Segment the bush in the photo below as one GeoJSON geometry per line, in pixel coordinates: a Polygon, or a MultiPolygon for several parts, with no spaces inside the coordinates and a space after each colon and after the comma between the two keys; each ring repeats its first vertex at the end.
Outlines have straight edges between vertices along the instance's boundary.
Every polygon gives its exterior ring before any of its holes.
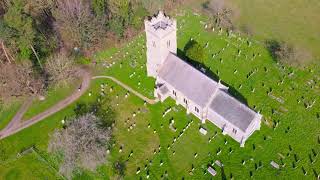
{"type": "Polygon", "coordinates": [[[90,59],[86,57],[81,55],[82,56],[77,57],[75,61],[77,63],[81,65],[86,65],[90,64],[91,60],[90,59]]]}
{"type": "Polygon", "coordinates": [[[274,40],[267,40],[265,43],[266,47],[273,58],[274,60],[283,64],[286,64],[295,66],[299,66],[308,64],[312,58],[311,54],[307,51],[303,49],[290,45],[282,41],[281,42],[274,40]]]}
{"type": "Polygon", "coordinates": [[[131,17],[130,18],[130,22],[131,26],[132,26],[136,29],[140,29],[142,26],[144,21],[143,21],[144,19],[148,14],[147,10],[139,3],[133,10],[133,13],[131,17]]]}
{"type": "Polygon", "coordinates": [[[185,45],[184,50],[185,54],[187,58],[191,61],[195,61],[201,63],[203,63],[204,55],[204,50],[203,46],[201,46],[198,42],[194,40],[191,40],[185,45]]]}
{"type": "Polygon", "coordinates": [[[103,128],[107,128],[112,126],[112,125],[115,121],[116,114],[114,110],[111,106],[108,98],[104,97],[99,97],[96,101],[92,102],[88,104],[82,103],[77,103],[75,109],[74,107],[74,111],[76,115],[76,117],[79,117],[89,113],[95,114],[94,115],[99,118],[99,120],[98,125],[103,128]],[[99,99],[101,100],[98,101],[98,99],[99,99]]]}
{"type": "Polygon", "coordinates": [[[123,177],[125,175],[125,171],[126,167],[125,161],[121,160],[119,160],[115,162],[114,165],[114,169],[117,174],[123,177]]]}
{"type": "Polygon", "coordinates": [[[108,26],[108,29],[112,32],[118,37],[123,37],[124,31],[125,30],[124,23],[122,18],[114,18],[110,20],[107,26],[108,26]]]}
{"type": "Polygon", "coordinates": [[[77,118],[78,117],[82,116],[87,113],[88,113],[88,108],[86,104],[84,103],[77,103],[75,109],[74,107],[74,112],[77,118]]]}

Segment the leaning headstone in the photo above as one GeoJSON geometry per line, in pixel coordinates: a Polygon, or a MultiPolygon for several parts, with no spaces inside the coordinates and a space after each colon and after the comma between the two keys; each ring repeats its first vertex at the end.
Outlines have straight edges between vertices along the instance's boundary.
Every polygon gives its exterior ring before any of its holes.
{"type": "Polygon", "coordinates": [[[210,165],[207,170],[212,176],[216,176],[217,173],[216,172],[210,165]]]}
{"type": "Polygon", "coordinates": [[[215,163],[216,164],[220,167],[223,167],[223,164],[218,160],[216,160],[215,163]]]}
{"type": "Polygon", "coordinates": [[[279,169],[279,166],[276,162],[272,161],[271,161],[270,165],[275,168],[278,169],[279,169]]]}

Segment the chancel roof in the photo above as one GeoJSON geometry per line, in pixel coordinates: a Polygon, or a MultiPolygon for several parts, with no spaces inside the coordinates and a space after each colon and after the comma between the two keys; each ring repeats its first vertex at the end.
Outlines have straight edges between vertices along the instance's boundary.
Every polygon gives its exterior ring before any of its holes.
{"type": "Polygon", "coordinates": [[[256,115],[256,113],[245,105],[238,101],[238,100],[231,96],[227,93],[223,91],[219,90],[214,97],[209,107],[210,109],[218,114],[224,118],[224,119],[240,129],[244,132],[245,132],[248,127],[254,119],[256,115]]]}

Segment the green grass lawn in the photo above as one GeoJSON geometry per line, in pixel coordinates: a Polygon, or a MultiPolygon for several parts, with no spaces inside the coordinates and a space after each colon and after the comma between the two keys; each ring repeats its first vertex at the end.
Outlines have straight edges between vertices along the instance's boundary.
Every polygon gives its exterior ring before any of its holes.
{"type": "Polygon", "coordinates": [[[7,105],[5,106],[0,109],[0,130],[6,127],[6,126],[14,116],[15,114],[19,109],[21,105],[21,102],[17,100],[15,100],[9,105],[7,105]]]}
{"type": "Polygon", "coordinates": [[[37,98],[34,99],[32,104],[31,105],[25,113],[23,117],[23,120],[27,120],[40,113],[46,110],[65,98],[69,96],[75,91],[76,91],[80,84],[80,80],[73,80],[75,81],[71,82],[67,85],[60,86],[56,87],[52,87],[50,88],[45,96],[46,99],[42,101],[41,101],[37,98]]]}
{"type": "Polygon", "coordinates": [[[1,179],[10,180],[23,179],[27,180],[34,179],[62,179],[57,173],[57,172],[48,165],[36,154],[34,152],[30,152],[30,153],[25,154],[13,161],[8,162],[3,165],[0,164],[0,170],[1,174],[0,177],[1,179]]]}
{"type": "MultiPolygon", "coordinates": [[[[251,176],[256,179],[315,179],[315,172],[320,174],[320,145],[317,140],[320,134],[320,125],[319,82],[320,74],[319,67],[311,67],[301,70],[280,65],[274,62],[264,47],[252,39],[235,35],[228,37],[225,32],[209,32],[204,29],[206,18],[186,11],[184,15],[177,17],[178,27],[178,46],[181,50],[190,38],[196,39],[201,44],[209,43],[206,49],[206,57],[204,63],[208,70],[218,75],[220,79],[238,92],[234,93],[239,99],[240,95],[246,100],[248,105],[261,113],[264,117],[261,129],[253,134],[242,149],[231,137],[222,135],[220,129],[208,122],[202,125],[199,120],[190,115],[186,115],[185,110],[169,99],[164,102],[153,105],[144,105],[143,101],[132,95],[125,99],[126,91],[109,80],[94,80],[90,90],[94,96],[89,97],[87,92],[79,101],[92,101],[100,92],[100,83],[106,83],[115,90],[107,93],[118,114],[114,129],[115,143],[111,150],[107,163],[98,168],[96,172],[84,172],[75,179],[107,179],[116,177],[112,167],[113,163],[119,159],[126,160],[126,179],[146,178],[148,173],[150,179],[159,179],[163,178],[174,179],[207,179],[211,177],[206,171],[207,165],[219,160],[224,164],[223,170],[216,165],[212,166],[218,171],[217,179],[222,177],[240,179],[247,179],[251,176]],[[280,170],[273,169],[269,164],[272,160],[281,165],[280,170]],[[200,125],[208,129],[208,134],[204,136],[199,133],[200,125]],[[169,123],[172,118],[177,131],[170,130],[169,123]],[[170,107],[172,111],[162,118],[163,111],[170,107]],[[316,100],[314,105],[306,110],[305,105],[316,100]],[[304,177],[302,167],[308,173],[304,177]],[[120,145],[124,151],[119,152],[120,145]],[[317,156],[313,154],[312,149],[316,152],[317,156]],[[129,157],[131,150],[134,154],[129,157]],[[141,172],[136,174],[139,167],[141,172]],[[131,116],[135,112],[137,116],[131,116]],[[184,133],[180,136],[185,127],[184,133]]],[[[107,50],[96,55],[101,65],[103,74],[113,76],[145,95],[152,97],[154,79],[146,77],[144,43],[146,38],[142,34],[122,48],[107,50]],[[111,68],[103,67],[104,62],[109,63],[116,62],[111,68]]],[[[10,167],[1,164],[10,161],[21,150],[34,145],[43,153],[46,154],[49,135],[57,128],[61,128],[61,120],[66,116],[72,116],[74,104],[60,112],[12,136],[0,141],[8,160],[0,161],[0,170],[5,168],[7,172],[17,167],[10,167]]],[[[33,158],[16,164],[19,168],[28,163],[38,163],[33,158]]],[[[56,167],[57,163],[52,159],[52,166],[56,167]]],[[[0,179],[6,178],[0,172],[0,179]]],[[[47,155],[50,160],[51,155],[47,155]]]]}
{"type": "Polygon", "coordinates": [[[318,12],[320,11],[320,5],[319,1],[315,0],[304,1],[298,0],[265,1],[257,0],[246,1],[244,0],[236,0],[232,2],[240,9],[240,17],[236,23],[239,27],[245,25],[250,27],[258,38],[283,40],[290,43],[298,46],[307,50],[314,54],[318,60],[320,56],[320,36],[318,32],[320,28],[320,16],[318,12]]]}

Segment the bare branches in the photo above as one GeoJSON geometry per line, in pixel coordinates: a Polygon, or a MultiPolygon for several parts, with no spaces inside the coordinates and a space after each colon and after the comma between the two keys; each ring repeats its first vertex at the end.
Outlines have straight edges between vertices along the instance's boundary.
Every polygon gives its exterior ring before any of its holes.
{"type": "Polygon", "coordinates": [[[34,45],[30,45],[31,48],[39,64],[41,69],[43,69],[43,67],[41,63],[38,55],[36,51],[33,46],[34,45]]]}
{"type": "Polygon", "coordinates": [[[74,78],[75,66],[74,60],[72,57],[68,57],[64,54],[57,54],[53,55],[46,60],[45,69],[49,76],[49,79],[54,83],[58,83],[63,82],[61,83],[67,82],[71,79],[74,78]]]}
{"type": "Polygon", "coordinates": [[[12,63],[13,64],[6,63],[4,64],[0,64],[0,96],[5,99],[10,97],[13,96],[18,96],[36,94],[40,94],[43,92],[44,88],[44,81],[43,79],[39,77],[35,77],[30,63],[18,64],[19,65],[12,63]]]}
{"type": "Polygon", "coordinates": [[[2,49],[8,62],[11,64],[11,62],[10,57],[9,57],[7,52],[3,41],[1,41],[1,43],[2,49]]]}
{"type": "Polygon", "coordinates": [[[98,118],[90,113],[85,115],[71,121],[67,128],[63,130],[59,130],[55,131],[51,138],[48,149],[51,152],[57,153],[62,151],[64,154],[64,161],[59,171],[67,177],[71,178],[73,170],[78,167],[87,169],[91,170],[95,170],[98,165],[106,162],[106,146],[111,138],[111,130],[104,129],[100,128],[97,124],[98,118]]]}
{"type": "Polygon", "coordinates": [[[104,31],[103,23],[99,22],[99,20],[93,15],[88,2],[76,0],[57,0],[57,7],[53,14],[56,19],[56,26],[60,34],[65,46],[69,49],[72,49],[76,47],[86,49],[90,48],[90,46],[100,41],[104,31]]]}
{"type": "Polygon", "coordinates": [[[225,28],[231,30],[235,28],[233,22],[239,15],[239,12],[237,8],[233,6],[225,0],[210,0],[203,4],[203,8],[210,14],[213,15],[213,22],[217,28],[221,28],[219,27],[225,28]]]}

